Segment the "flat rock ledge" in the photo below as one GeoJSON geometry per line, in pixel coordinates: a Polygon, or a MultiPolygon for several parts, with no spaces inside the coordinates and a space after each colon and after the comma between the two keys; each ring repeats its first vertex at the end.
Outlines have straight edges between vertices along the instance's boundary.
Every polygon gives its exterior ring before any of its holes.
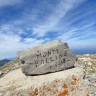
{"type": "Polygon", "coordinates": [[[90,94],[89,92],[88,83],[86,79],[84,79],[84,70],[81,68],[73,68],[71,69],[70,69],[54,73],[44,75],[34,76],[27,76],[22,73],[21,69],[18,69],[10,72],[0,79],[0,96],[91,96],[88,94],[90,94]]]}

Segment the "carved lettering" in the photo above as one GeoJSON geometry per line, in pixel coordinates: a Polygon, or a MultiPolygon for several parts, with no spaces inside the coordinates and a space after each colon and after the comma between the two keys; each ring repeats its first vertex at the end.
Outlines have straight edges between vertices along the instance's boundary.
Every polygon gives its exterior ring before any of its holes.
{"type": "Polygon", "coordinates": [[[53,57],[50,57],[51,62],[55,61],[51,58],[53,57]]]}
{"type": "Polygon", "coordinates": [[[51,51],[48,51],[48,56],[51,55],[51,51]]]}
{"type": "Polygon", "coordinates": [[[64,56],[67,56],[67,52],[65,50],[64,56]]]}
{"type": "MultiPolygon", "coordinates": [[[[62,59],[63,58],[63,56],[67,56],[67,51],[64,52],[64,53],[59,54],[59,50],[58,49],[52,49],[52,50],[43,53],[43,54],[40,53],[40,51],[37,51],[37,59],[42,59],[40,60],[41,64],[44,64],[44,63],[50,63],[56,61],[60,59],[60,61],[58,61],[58,65],[62,64],[62,63],[65,63],[66,61],[65,59],[62,59]],[[47,57],[43,59],[43,57],[47,57]],[[55,55],[55,54],[58,54],[58,55],[55,55]],[[49,59],[48,59],[48,56],[49,56],[49,59]],[[53,55],[54,54],[54,56],[53,55]],[[54,57],[54,58],[53,58],[54,57]],[[62,59],[62,60],[61,59],[62,59]]],[[[35,61],[35,64],[38,64],[39,63],[38,60],[35,61]]],[[[23,64],[24,62],[22,62],[23,64]]],[[[56,64],[57,64],[57,63],[56,64]]]]}
{"type": "Polygon", "coordinates": [[[46,63],[49,63],[47,59],[46,57],[46,63]]]}
{"type": "Polygon", "coordinates": [[[52,50],[53,52],[54,55],[55,50],[52,50]]]}
{"type": "Polygon", "coordinates": [[[59,53],[59,60],[62,56],[61,53],[60,55],[59,53]]]}
{"type": "Polygon", "coordinates": [[[38,50],[37,53],[38,51],[37,58],[37,60],[40,56],[42,58],[41,54],[38,50]]]}
{"type": "Polygon", "coordinates": [[[61,63],[65,63],[66,62],[65,59],[65,57],[62,61],[61,59],[61,63]]]}
{"type": "Polygon", "coordinates": [[[47,53],[48,52],[44,52],[43,57],[46,57],[47,53]]]}
{"type": "Polygon", "coordinates": [[[35,64],[38,64],[38,60],[37,61],[36,59],[35,64]]]}
{"type": "Polygon", "coordinates": [[[55,56],[56,58],[57,61],[57,56],[55,56]]]}
{"type": "Polygon", "coordinates": [[[44,60],[41,60],[41,64],[44,64],[44,60]]]}

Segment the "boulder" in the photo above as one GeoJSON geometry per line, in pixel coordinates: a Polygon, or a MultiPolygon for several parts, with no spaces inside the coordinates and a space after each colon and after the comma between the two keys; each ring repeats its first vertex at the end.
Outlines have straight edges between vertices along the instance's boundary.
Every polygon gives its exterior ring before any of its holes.
{"type": "Polygon", "coordinates": [[[42,44],[36,47],[30,48],[26,50],[20,51],[18,52],[18,56],[22,64],[22,72],[27,75],[38,75],[52,72],[56,72],[62,70],[70,68],[74,66],[76,59],[75,54],[73,54],[71,50],[69,48],[67,44],[68,43],[64,43],[58,40],[53,40],[55,41],[48,42],[44,44],[42,44]]]}

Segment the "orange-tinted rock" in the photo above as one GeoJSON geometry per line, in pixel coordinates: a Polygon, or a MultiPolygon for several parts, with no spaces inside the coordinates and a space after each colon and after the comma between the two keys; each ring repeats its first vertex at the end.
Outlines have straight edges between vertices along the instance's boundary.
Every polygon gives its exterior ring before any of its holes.
{"type": "Polygon", "coordinates": [[[72,91],[76,90],[72,87],[71,90],[72,91]]]}
{"type": "Polygon", "coordinates": [[[59,79],[55,81],[57,82],[55,83],[60,83],[60,79],[59,79]]]}
{"type": "Polygon", "coordinates": [[[64,96],[68,94],[68,90],[64,90],[64,91],[57,95],[60,96],[64,96]]]}
{"type": "Polygon", "coordinates": [[[32,92],[28,95],[30,96],[34,96],[38,95],[38,89],[36,87],[35,91],[32,92]]]}
{"type": "Polygon", "coordinates": [[[85,96],[90,96],[88,94],[85,96]]]}
{"type": "Polygon", "coordinates": [[[68,88],[67,84],[65,84],[64,83],[63,88],[68,88]]]}

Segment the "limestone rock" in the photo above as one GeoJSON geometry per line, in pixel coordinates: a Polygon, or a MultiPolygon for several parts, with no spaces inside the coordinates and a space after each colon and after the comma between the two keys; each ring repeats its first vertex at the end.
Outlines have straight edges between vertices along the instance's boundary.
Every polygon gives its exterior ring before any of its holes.
{"type": "Polygon", "coordinates": [[[88,84],[86,79],[85,81],[83,78],[85,74],[84,73],[83,69],[81,68],[72,68],[72,69],[60,71],[61,72],[57,72],[49,74],[36,76],[27,76],[22,73],[21,69],[18,69],[10,72],[0,79],[0,90],[1,96],[68,96],[66,95],[71,96],[78,96],[79,93],[79,96],[90,96],[88,84]]]}
{"type": "Polygon", "coordinates": [[[22,70],[24,74],[29,75],[34,75],[47,73],[54,72],[61,70],[62,70],[73,67],[75,63],[76,59],[75,54],[74,55],[68,47],[67,43],[64,43],[58,40],[54,40],[54,41],[49,42],[36,47],[31,48],[23,51],[18,52],[18,55],[20,60],[22,64],[22,70]]]}

